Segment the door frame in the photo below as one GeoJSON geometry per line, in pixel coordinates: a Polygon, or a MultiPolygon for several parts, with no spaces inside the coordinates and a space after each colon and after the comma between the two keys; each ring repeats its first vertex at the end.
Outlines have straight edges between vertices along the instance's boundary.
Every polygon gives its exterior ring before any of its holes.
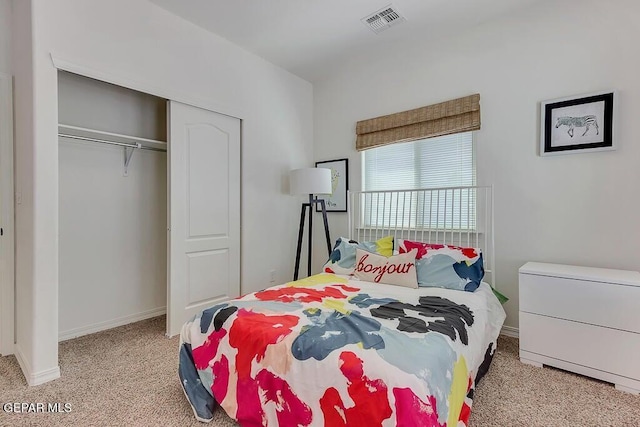
{"type": "Polygon", "coordinates": [[[14,354],[15,334],[15,260],[14,173],[13,104],[12,76],[4,73],[0,73],[0,170],[2,174],[0,178],[0,224],[3,234],[0,238],[0,355],[14,354]]]}
{"type": "Polygon", "coordinates": [[[237,118],[242,121],[246,119],[248,115],[244,109],[230,106],[199,97],[195,97],[167,86],[157,86],[148,81],[137,79],[119,74],[117,75],[102,69],[81,65],[81,62],[62,57],[56,54],[51,53],[50,55],[53,65],[57,70],[61,70],[109,83],[140,92],[149,94],[157,97],[175,101],[221,114],[237,118]]]}

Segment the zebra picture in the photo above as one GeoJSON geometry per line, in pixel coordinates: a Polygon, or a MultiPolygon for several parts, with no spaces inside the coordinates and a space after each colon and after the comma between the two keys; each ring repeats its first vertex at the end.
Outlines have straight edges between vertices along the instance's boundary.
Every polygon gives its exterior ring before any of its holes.
{"type": "Polygon", "coordinates": [[[571,138],[573,138],[574,132],[574,128],[586,128],[582,136],[585,136],[589,130],[591,126],[594,126],[597,132],[596,134],[599,135],[599,128],[596,117],[595,115],[585,115],[587,116],[576,117],[572,117],[568,116],[558,117],[555,127],[556,129],[562,126],[569,126],[567,132],[571,138]]]}
{"type": "Polygon", "coordinates": [[[540,102],[540,156],[557,154],[596,151],[615,150],[614,137],[614,121],[615,91],[603,91],[593,93],[549,100],[540,102]]]}

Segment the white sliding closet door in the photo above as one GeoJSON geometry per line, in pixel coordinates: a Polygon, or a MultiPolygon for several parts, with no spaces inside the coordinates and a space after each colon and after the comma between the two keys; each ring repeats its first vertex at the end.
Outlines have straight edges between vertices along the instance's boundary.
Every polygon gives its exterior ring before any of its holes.
{"type": "Polygon", "coordinates": [[[169,192],[168,239],[168,270],[167,335],[172,336],[180,332],[182,324],[199,311],[217,303],[239,296],[240,288],[240,120],[234,118],[169,100],[168,111],[169,138],[168,145],[169,192]]]}

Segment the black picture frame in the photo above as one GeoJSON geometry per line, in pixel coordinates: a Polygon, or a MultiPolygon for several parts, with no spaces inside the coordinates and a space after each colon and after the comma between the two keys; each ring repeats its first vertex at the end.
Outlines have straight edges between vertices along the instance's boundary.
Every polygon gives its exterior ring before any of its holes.
{"type": "MultiPolygon", "coordinates": [[[[333,160],[321,161],[315,163],[315,167],[331,169],[332,173],[332,181],[333,193],[330,195],[322,195],[318,197],[325,200],[325,203],[327,212],[347,212],[347,194],[349,187],[348,159],[346,158],[333,160]]],[[[316,203],[316,212],[321,212],[321,207],[316,203]]]]}
{"type": "Polygon", "coordinates": [[[584,152],[615,150],[614,131],[615,106],[616,94],[613,90],[541,102],[540,156],[584,152]]]}

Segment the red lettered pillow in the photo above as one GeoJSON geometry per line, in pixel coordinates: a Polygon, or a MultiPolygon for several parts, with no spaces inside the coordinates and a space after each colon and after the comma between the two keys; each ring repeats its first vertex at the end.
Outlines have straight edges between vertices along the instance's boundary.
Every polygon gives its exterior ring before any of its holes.
{"type": "Polygon", "coordinates": [[[418,288],[417,275],[415,265],[415,260],[418,249],[414,249],[406,253],[387,257],[369,252],[358,248],[356,251],[356,264],[354,272],[355,276],[360,279],[371,282],[395,285],[416,289],[418,288]]]}

